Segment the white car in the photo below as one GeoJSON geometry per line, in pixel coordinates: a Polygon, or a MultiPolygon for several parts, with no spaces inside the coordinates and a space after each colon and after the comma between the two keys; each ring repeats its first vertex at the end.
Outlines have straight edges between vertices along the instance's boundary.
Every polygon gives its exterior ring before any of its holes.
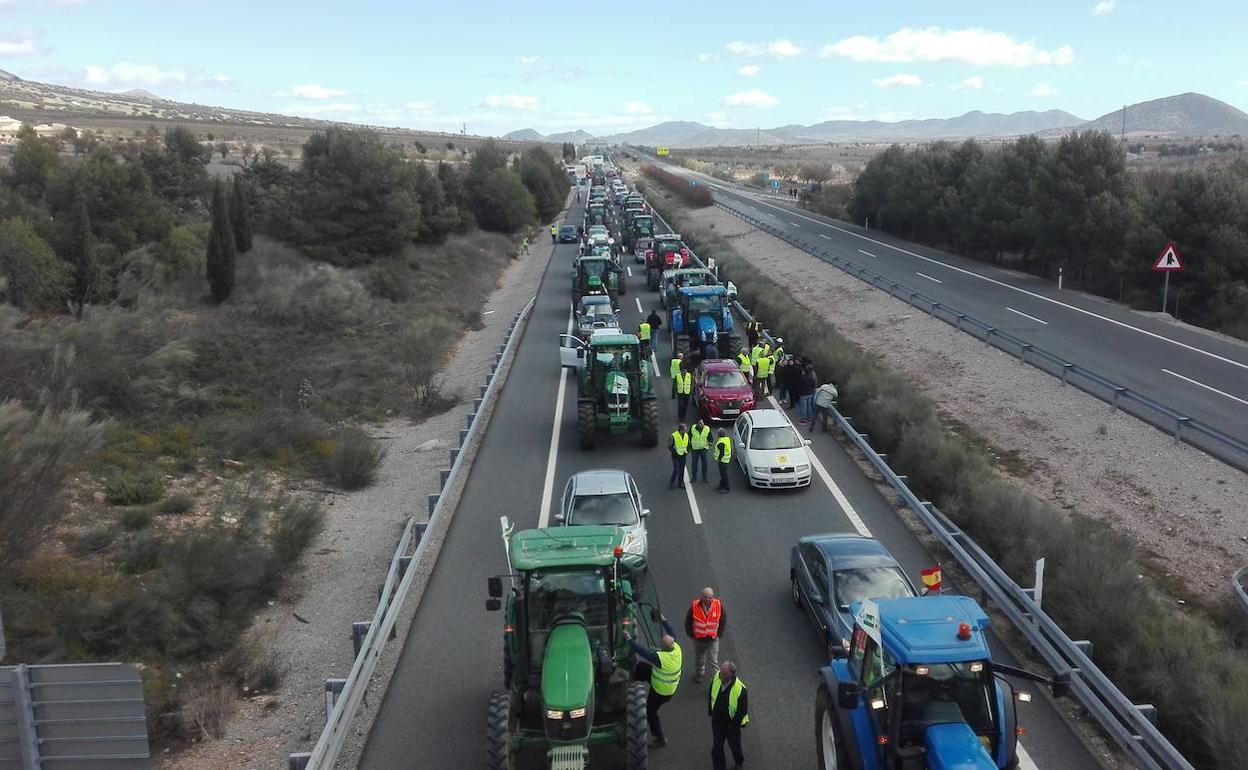
{"type": "Polygon", "coordinates": [[[624,531],[624,552],[647,555],[647,533],[644,520],[651,512],[642,506],[638,489],[631,475],[625,471],[612,469],[596,469],[574,474],[568,481],[563,494],[560,511],[555,517],[555,526],[600,525],[615,525],[624,531]]]}
{"type": "Polygon", "coordinates": [[[733,432],[734,454],[751,487],[774,488],[801,487],[811,484],[812,464],[808,448],[810,441],[802,438],[783,412],[772,409],[754,409],[744,413],[735,422],[733,432]]]}

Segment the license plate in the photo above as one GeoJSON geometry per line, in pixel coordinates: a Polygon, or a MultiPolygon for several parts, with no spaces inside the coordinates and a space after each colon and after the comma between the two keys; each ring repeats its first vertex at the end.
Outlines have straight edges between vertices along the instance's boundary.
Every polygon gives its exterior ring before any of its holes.
{"type": "Polygon", "coordinates": [[[723,409],[721,414],[728,415],[739,415],[741,410],[737,409],[723,409]]]}

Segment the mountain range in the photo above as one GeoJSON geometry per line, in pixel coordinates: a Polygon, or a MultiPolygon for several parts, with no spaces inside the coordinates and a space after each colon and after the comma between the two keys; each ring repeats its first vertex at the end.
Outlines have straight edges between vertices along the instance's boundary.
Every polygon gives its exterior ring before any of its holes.
{"type": "MultiPolygon", "coordinates": [[[[531,128],[510,133],[503,138],[521,141],[599,141],[604,143],[683,147],[804,144],[838,142],[913,142],[966,138],[999,138],[1035,134],[1046,136],[1059,135],[1072,130],[1104,130],[1118,134],[1122,129],[1122,109],[1088,121],[1061,110],[1016,112],[1008,114],[974,111],[952,118],[892,122],[843,120],[827,121],[810,125],[790,125],[761,129],[724,129],[687,121],[671,121],[628,132],[594,137],[583,131],[573,132],[581,137],[569,140],[570,133],[544,136],[531,128]]],[[[1248,114],[1226,103],[1201,94],[1187,93],[1126,106],[1126,133],[1133,135],[1160,135],[1174,138],[1243,135],[1248,136],[1248,114]]]]}

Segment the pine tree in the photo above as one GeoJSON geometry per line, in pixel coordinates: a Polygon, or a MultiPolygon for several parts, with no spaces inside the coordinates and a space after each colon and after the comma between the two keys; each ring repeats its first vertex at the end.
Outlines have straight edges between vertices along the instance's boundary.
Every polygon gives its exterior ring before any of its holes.
{"type": "Polygon", "coordinates": [[[234,234],[230,224],[229,212],[222,184],[219,180],[215,183],[211,210],[212,222],[208,240],[207,261],[207,276],[214,302],[220,303],[228,299],[234,286],[236,257],[237,253],[234,234]]]}
{"type": "Polygon", "coordinates": [[[92,230],[88,209],[84,198],[79,197],[74,206],[74,217],[68,237],[66,260],[73,265],[74,281],[72,301],[75,307],[75,317],[81,321],[86,305],[99,293],[100,271],[97,244],[92,230]]]}
{"type": "Polygon", "coordinates": [[[238,253],[247,253],[252,247],[253,233],[249,197],[245,181],[236,178],[232,185],[229,213],[229,217],[232,228],[235,245],[238,253]]]}

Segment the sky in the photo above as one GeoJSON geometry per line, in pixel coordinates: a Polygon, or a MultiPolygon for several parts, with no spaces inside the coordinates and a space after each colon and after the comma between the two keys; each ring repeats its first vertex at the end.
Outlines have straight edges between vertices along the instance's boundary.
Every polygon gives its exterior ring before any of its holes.
{"type": "Polygon", "coordinates": [[[495,135],[527,127],[546,133],[580,128],[601,135],[640,128],[667,120],[691,120],[718,127],[755,128],[838,119],[897,120],[953,116],[977,109],[987,112],[1062,109],[1089,120],[1130,103],[1196,90],[1248,110],[1248,54],[1241,36],[1248,27],[1248,1],[1205,0],[1191,6],[1148,0],[1004,0],[772,1],[603,2],[362,0],[347,2],[267,0],[0,0],[0,67],[23,78],[106,91],[140,88],[173,100],[368,124],[495,135]]]}

